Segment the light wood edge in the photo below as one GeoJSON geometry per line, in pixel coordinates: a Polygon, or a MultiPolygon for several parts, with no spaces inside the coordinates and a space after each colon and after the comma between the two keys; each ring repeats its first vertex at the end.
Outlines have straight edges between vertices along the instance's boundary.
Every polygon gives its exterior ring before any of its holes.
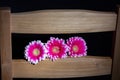
{"type": "Polygon", "coordinates": [[[116,34],[115,43],[114,54],[113,63],[112,76],[112,80],[120,80],[120,61],[119,63],[120,59],[120,7],[119,5],[118,17],[116,30],[116,34]]]}
{"type": "Polygon", "coordinates": [[[53,34],[70,33],[77,33],[100,32],[109,31],[113,31],[115,30],[116,22],[116,14],[113,12],[102,12],[98,11],[82,10],[41,10],[39,11],[28,12],[18,13],[13,13],[12,16],[12,29],[11,29],[13,33],[26,33],[49,34],[53,34]]]}
{"type": "Polygon", "coordinates": [[[12,60],[11,45],[11,34],[10,30],[11,32],[10,27],[10,9],[8,8],[1,8],[0,11],[0,58],[1,72],[1,80],[12,80],[12,60]]]}
{"type": "Polygon", "coordinates": [[[87,56],[85,57],[77,58],[73,58],[59,59],[53,62],[47,59],[47,60],[39,62],[38,64],[34,65],[33,65],[28,62],[24,60],[13,60],[12,64],[13,68],[13,74],[12,74],[14,78],[19,78],[17,77],[22,78],[62,78],[79,77],[95,76],[102,75],[106,75],[111,74],[111,69],[112,59],[109,57],[101,57],[91,56],[87,56]]]}

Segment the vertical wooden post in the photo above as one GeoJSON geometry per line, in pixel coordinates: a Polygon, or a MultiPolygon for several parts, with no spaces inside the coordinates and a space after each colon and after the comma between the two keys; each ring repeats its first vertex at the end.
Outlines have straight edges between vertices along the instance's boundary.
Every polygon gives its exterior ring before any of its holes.
{"type": "Polygon", "coordinates": [[[1,80],[12,80],[12,59],[11,44],[11,39],[10,24],[10,10],[7,8],[0,8],[0,58],[1,62],[0,60],[1,66],[1,80]]]}
{"type": "Polygon", "coordinates": [[[112,80],[120,80],[120,9],[119,7],[118,19],[117,24],[116,33],[115,46],[114,52],[113,65],[112,76],[112,80]]]}

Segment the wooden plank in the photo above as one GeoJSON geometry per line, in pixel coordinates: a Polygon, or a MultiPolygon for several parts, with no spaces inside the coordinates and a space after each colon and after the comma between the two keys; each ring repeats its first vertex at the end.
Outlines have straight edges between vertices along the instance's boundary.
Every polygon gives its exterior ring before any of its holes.
{"type": "Polygon", "coordinates": [[[2,78],[0,79],[5,80],[12,80],[12,61],[11,46],[11,39],[10,24],[10,10],[7,8],[3,8],[5,9],[0,9],[0,56],[1,70],[1,76],[2,78]]]}
{"type": "Polygon", "coordinates": [[[71,58],[61,59],[60,61],[60,59],[53,62],[49,60],[42,61],[35,65],[33,65],[28,62],[24,60],[13,60],[12,64],[13,66],[13,77],[15,78],[19,78],[17,77],[22,78],[61,78],[80,77],[93,76],[104,75],[111,74],[111,69],[112,59],[109,57],[99,57],[89,56],[85,56],[87,57],[75,58],[71,58]]]}
{"type": "Polygon", "coordinates": [[[81,10],[42,10],[40,11],[27,12],[19,13],[13,13],[12,16],[12,32],[15,33],[49,33],[79,33],[94,32],[109,31],[113,31],[115,30],[116,22],[116,14],[113,12],[101,12],[97,11],[81,10]]]}
{"type": "Polygon", "coordinates": [[[120,61],[119,63],[120,59],[120,5],[119,8],[118,19],[117,24],[116,33],[116,37],[115,41],[116,39],[115,44],[114,54],[113,65],[112,76],[112,80],[120,80],[120,61]]]}

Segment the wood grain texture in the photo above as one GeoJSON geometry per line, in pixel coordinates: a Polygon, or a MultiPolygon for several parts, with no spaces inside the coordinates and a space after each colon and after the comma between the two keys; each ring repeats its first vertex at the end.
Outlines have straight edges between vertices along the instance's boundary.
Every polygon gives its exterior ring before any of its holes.
{"type": "Polygon", "coordinates": [[[120,61],[119,63],[120,59],[120,5],[119,7],[118,19],[117,23],[116,34],[115,45],[114,54],[113,65],[112,76],[112,80],[120,80],[120,61]]]}
{"type": "Polygon", "coordinates": [[[79,33],[94,32],[109,31],[113,31],[115,30],[116,22],[116,14],[113,12],[101,12],[85,10],[43,10],[39,11],[27,12],[20,13],[16,13],[12,14],[12,32],[15,33],[49,33],[79,33]]]}
{"type": "Polygon", "coordinates": [[[10,10],[7,8],[3,8],[5,9],[0,9],[0,53],[1,67],[1,78],[2,76],[1,80],[12,80],[12,60],[11,45],[11,39],[10,24],[10,10]]]}
{"type": "Polygon", "coordinates": [[[42,61],[35,65],[33,65],[28,62],[24,60],[13,60],[12,64],[13,66],[13,77],[18,78],[16,77],[23,78],[61,78],[80,77],[93,76],[104,75],[111,74],[111,69],[112,59],[109,57],[99,57],[89,56],[85,56],[87,57],[75,58],[71,58],[61,59],[61,60],[59,59],[53,62],[49,60],[42,61]]]}

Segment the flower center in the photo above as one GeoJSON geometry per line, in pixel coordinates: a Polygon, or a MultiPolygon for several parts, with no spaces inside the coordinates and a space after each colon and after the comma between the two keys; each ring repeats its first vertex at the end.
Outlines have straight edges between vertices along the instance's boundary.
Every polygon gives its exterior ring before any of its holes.
{"type": "Polygon", "coordinates": [[[55,52],[56,54],[60,52],[60,48],[58,46],[54,46],[52,50],[54,54],[55,52]]]}
{"type": "Polygon", "coordinates": [[[36,48],[33,50],[33,55],[36,56],[38,56],[40,54],[40,50],[36,48]]]}
{"type": "Polygon", "coordinates": [[[72,49],[74,52],[78,52],[79,48],[77,45],[74,45],[72,48],[72,49]]]}

